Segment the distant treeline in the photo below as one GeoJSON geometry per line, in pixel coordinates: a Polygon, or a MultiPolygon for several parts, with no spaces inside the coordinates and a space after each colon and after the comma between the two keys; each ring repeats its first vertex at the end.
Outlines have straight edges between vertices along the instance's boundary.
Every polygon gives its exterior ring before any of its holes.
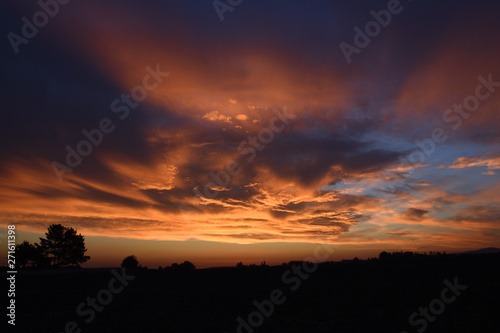
{"type": "Polygon", "coordinates": [[[404,251],[393,252],[389,253],[389,252],[384,251],[379,254],[379,260],[382,260],[401,259],[418,257],[437,256],[444,256],[448,254],[445,252],[436,252],[432,251],[426,252],[420,252],[404,251]]]}

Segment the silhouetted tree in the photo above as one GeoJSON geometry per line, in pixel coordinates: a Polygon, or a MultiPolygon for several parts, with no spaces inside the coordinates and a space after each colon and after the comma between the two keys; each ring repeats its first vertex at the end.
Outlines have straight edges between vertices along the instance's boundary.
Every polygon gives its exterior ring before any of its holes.
{"type": "Polygon", "coordinates": [[[170,266],[170,269],[177,270],[193,270],[195,269],[195,265],[192,263],[188,261],[184,261],[184,262],[180,264],[174,263],[170,266]]]}
{"type": "Polygon", "coordinates": [[[54,224],[48,227],[48,230],[45,234],[47,238],[40,238],[40,246],[44,256],[50,258],[54,266],[58,267],[71,266],[77,266],[89,260],[91,256],[85,256],[86,249],[85,247],[84,238],[81,234],[77,234],[75,229],[65,227],[60,224],[54,224]]]}
{"type": "Polygon", "coordinates": [[[195,269],[195,265],[192,263],[188,261],[184,261],[183,263],[179,265],[179,268],[185,270],[193,270],[195,269]]]}
{"type": "Polygon", "coordinates": [[[36,243],[34,244],[35,250],[35,256],[33,266],[37,267],[38,268],[46,268],[50,267],[51,262],[51,258],[47,256],[45,249],[40,245],[40,244],[36,243]]]}
{"type": "Polygon", "coordinates": [[[15,247],[16,257],[16,262],[20,268],[25,268],[27,265],[34,266],[36,261],[37,251],[36,247],[32,244],[27,241],[23,241],[21,244],[17,244],[15,247]]]}
{"type": "Polygon", "coordinates": [[[384,251],[380,253],[379,256],[379,260],[386,260],[391,256],[388,252],[384,251]]]}
{"type": "Polygon", "coordinates": [[[137,268],[139,265],[139,263],[136,257],[137,256],[132,255],[123,259],[121,266],[123,268],[137,268]]]}
{"type": "Polygon", "coordinates": [[[415,254],[411,251],[408,251],[404,252],[404,257],[408,258],[412,258],[414,255],[415,254]]]}

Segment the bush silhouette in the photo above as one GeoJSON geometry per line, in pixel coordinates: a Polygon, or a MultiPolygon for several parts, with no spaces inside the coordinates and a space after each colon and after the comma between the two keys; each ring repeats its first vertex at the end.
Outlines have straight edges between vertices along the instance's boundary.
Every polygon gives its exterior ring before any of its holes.
{"type": "Polygon", "coordinates": [[[132,255],[123,259],[121,266],[123,268],[137,268],[139,265],[139,263],[136,257],[137,256],[132,255]]]}
{"type": "Polygon", "coordinates": [[[188,261],[184,261],[183,263],[179,265],[180,268],[186,270],[194,270],[196,268],[194,264],[188,261]]]}
{"type": "Polygon", "coordinates": [[[188,261],[184,261],[184,262],[180,264],[174,263],[171,265],[169,269],[176,270],[195,270],[196,268],[194,264],[188,261]]]}

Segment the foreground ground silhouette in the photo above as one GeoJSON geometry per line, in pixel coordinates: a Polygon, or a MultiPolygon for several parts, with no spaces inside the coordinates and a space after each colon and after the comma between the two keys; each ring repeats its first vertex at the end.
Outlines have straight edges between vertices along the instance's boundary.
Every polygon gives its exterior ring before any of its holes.
{"type": "MultiPolygon", "coordinates": [[[[239,332],[415,332],[423,327],[424,316],[418,315],[413,320],[420,320],[420,325],[409,325],[409,317],[421,307],[428,308],[434,299],[441,299],[446,280],[452,283],[456,277],[460,285],[466,285],[468,289],[459,291],[460,295],[447,304],[439,315],[429,315],[424,332],[497,332],[500,325],[500,277],[497,271],[500,261],[500,254],[467,254],[385,259],[378,260],[320,264],[315,272],[298,274],[292,271],[293,265],[222,268],[195,270],[154,270],[138,269],[127,273],[136,276],[101,309],[89,323],[84,322],[91,315],[79,316],[75,309],[89,297],[96,297],[100,290],[108,288],[110,279],[114,276],[109,269],[99,269],[19,272],[17,279],[17,309],[16,332],[65,332],[65,324],[73,320],[78,326],[69,328],[79,332],[129,332],[238,332],[238,316],[248,323],[248,315],[257,310],[254,301],[265,305],[273,290],[281,289],[280,304],[275,304],[272,313],[257,327],[241,325],[239,332]],[[283,275],[288,272],[285,281],[283,275]]],[[[444,296],[450,299],[455,295],[449,292],[444,296]]],[[[115,281],[114,288],[118,288],[120,283],[115,281]]],[[[439,306],[439,302],[434,302],[433,307],[439,306]]]]}

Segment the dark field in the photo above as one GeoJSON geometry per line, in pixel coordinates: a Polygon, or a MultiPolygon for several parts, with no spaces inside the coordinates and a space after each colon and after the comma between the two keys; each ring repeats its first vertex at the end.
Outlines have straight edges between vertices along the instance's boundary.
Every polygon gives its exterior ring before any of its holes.
{"type": "MultiPolygon", "coordinates": [[[[239,332],[418,332],[486,332],[500,332],[500,276],[498,272],[500,257],[498,254],[447,256],[320,264],[315,271],[306,274],[300,262],[285,266],[205,269],[186,271],[137,270],[126,273],[137,276],[115,294],[100,290],[109,289],[109,282],[114,276],[109,269],[96,269],[55,271],[26,271],[18,273],[16,289],[16,332],[65,332],[66,323],[73,321],[77,324],[68,324],[68,332],[140,332],[238,332],[239,315],[248,323],[249,314],[257,310],[254,301],[262,305],[268,317],[255,312],[250,318],[256,328],[240,326],[239,332]],[[99,292],[102,300],[109,303],[95,311],[95,318],[86,322],[91,316],[90,306],[84,303],[79,310],[83,315],[77,314],[77,307],[89,297],[95,298],[99,292]],[[446,278],[452,285],[456,277],[459,285],[466,285],[467,289],[457,291],[457,296],[451,291],[443,292],[448,303],[441,301],[446,278]],[[421,308],[429,308],[430,302],[438,314],[428,313],[429,321],[422,315],[415,315],[414,327],[409,324],[409,316],[421,308]],[[271,305],[270,296],[274,289],[273,297],[279,304],[271,305]],[[112,299],[107,299],[105,295],[112,295],[112,299]]],[[[111,286],[116,290],[122,285],[116,279],[111,286]]]]}

